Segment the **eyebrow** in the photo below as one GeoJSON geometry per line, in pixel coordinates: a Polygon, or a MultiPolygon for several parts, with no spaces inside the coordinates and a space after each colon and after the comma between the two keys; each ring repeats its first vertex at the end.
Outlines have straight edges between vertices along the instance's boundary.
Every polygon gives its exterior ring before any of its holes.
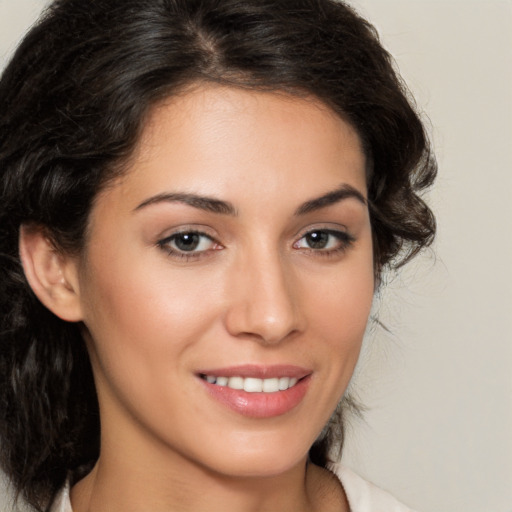
{"type": "MultiPolygon", "coordinates": [[[[176,202],[185,204],[201,210],[225,215],[236,216],[238,212],[232,203],[222,200],[204,196],[188,193],[163,193],[151,197],[139,204],[133,211],[140,210],[150,205],[166,202],[176,202]]],[[[367,201],[363,194],[349,184],[343,184],[342,186],[319,197],[307,201],[300,206],[295,212],[295,216],[301,216],[332,205],[349,198],[354,198],[363,204],[367,206],[367,201]]]]}
{"type": "Polygon", "coordinates": [[[152,197],[144,201],[136,207],[134,211],[139,210],[153,204],[164,202],[177,202],[186,204],[198,209],[219,214],[235,216],[237,215],[235,207],[230,203],[222,200],[194,194],[184,193],[163,193],[152,197]]]}
{"type": "Polygon", "coordinates": [[[346,199],[354,198],[366,206],[368,204],[366,199],[362,193],[352,186],[347,184],[344,184],[337,189],[327,193],[317,198],[315,198],[304,203],[296,210],[295,215],[299,216],[307,214],[320,209],[325,208],[346,199]]]}

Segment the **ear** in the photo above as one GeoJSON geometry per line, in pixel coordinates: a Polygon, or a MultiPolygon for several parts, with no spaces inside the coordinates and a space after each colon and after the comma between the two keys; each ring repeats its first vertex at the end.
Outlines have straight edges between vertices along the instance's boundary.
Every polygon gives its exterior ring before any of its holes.
{"type": "Polygon", "coordinates": [[[25,274],[31,288],[42,303],[57,316],[65,321],[76,322],[82,320],[82,314],[78,281],[78,264],[75,258],[63,254],[57,250],[49,238],[44,228],[40,226],[34,226],[22,225],[20,230],[19,245],[19,251],[25,274]]]}

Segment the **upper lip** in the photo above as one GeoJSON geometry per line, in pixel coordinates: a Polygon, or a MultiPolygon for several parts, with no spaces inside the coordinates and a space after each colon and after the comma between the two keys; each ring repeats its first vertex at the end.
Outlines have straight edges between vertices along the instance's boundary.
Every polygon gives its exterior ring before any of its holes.
{"type": "Polygon", "coordinates": [[[287,377],[300,379],[312,373],[310,369],[293,365],[264,365],[246,364],[244,365],[232,366],[220,368],[205,369],[197,372],[198,375],[204,375],[230,377],[256,378],[265,379],[283,377],[287,377]]]}

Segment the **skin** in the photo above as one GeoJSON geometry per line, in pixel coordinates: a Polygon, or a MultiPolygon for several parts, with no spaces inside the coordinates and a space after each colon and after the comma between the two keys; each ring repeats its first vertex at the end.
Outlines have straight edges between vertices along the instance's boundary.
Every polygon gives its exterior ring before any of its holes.
{"type": "Polygon", "coordinates": [[[133,511],[327,511],[348,509],[341,485],[327,471],[306,463],[307,453],[347,387],[357,361],[374,293],[371,227],[366,203],[354,194],[298,214],[307,202],[343,188],[366,196],[365,160],[356,131],[316,99],[203,85],[199,85],[155,108],[143,131],[138,147],[123,177],[100,193],[92,210],[86,250],[78,259],[64,258],[65,277],[77,298],[76,319],[82,321],[99,397],[102,435],[101,454],[95,469],[71,491],[74,512],[133,511]],[[243,416],[210,397],[197,373],[200,369],[249,364],[290,364],[309,369],[311,378],[304,399],[290,411],[269,419],[243,416]],[[209,211],[183,201],[155,200],[163,194],[192,194],[229,203],[234,211],[227,213],[209,211]],[[189,230],[205,233],[198,248],[191,253],[177,252],[175,233],[189,230]],[[306,232],[327,233],[327,246],[312,248],[306,232]]]}

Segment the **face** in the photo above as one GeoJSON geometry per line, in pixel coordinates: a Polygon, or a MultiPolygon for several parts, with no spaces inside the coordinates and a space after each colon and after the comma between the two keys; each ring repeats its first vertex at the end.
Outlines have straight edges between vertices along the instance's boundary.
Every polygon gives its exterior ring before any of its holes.
{"type": "Polygon", "coordinates": [[[82,316],[99,396],[102,425],[102,458],[106,453],[130,449],[138,459],[164,458],[186,467],[200,466],[225,475],[267,476],[286,471],[301,462],[345,391],[357,360],[373,296],[372,236],[366,202],[365,161],[356,131],[318,101],[268,93],[209,86],[196,87],[154,109],[125,175],[99,195],[92,211],[87,247],[76,267],[82,316]]]}

